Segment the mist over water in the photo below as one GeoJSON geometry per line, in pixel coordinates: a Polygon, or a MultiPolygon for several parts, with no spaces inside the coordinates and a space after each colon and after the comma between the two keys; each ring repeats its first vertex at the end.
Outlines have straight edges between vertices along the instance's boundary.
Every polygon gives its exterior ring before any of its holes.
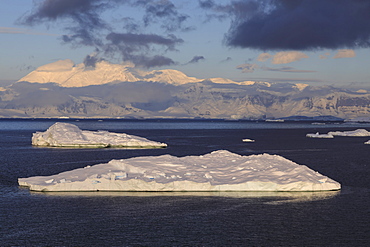
{"type": "Polygon", "coordinates": [[[87,130],[107,130],[141,136],[169,144],[167,149],[134,150],[122,149],[64,149],[31,147],[32,132],[45,130],[56,121],[50,120],[1,120],[0,125],[0,209],[0,237],[2,246],[199,246],[368,246],[370,242],[368,234],[369,224],[370,186],[368,180],[370,173],[367,156],[370,145],[363,144],[370,137],[336,137],[332,139],[313,139],[304,137],[308,133],[326,133],[332,130],[353,130],[359,128],[369,129],[370,125],[365,124],[351,125],[312,125],[308,123],[266,123],[207,121],[129,121],[65,120],[87,130]],[[256,192],[182,193],[83,192],[63,193],[36,193],[17,186],[17,178],[41,175],[49,175],[89,165],[107,162],[112,159],[119,159],[147,155],[169,154],[178,156],[199,155],[222,149],[244,155],[264,153],[281,155],[299,164],[303,164],[341,183],[344,188],[340,191],[325,192],[265,193],[256,192]],[[243,138],[255,139],[255,143],[242,143],[243,138]]]}

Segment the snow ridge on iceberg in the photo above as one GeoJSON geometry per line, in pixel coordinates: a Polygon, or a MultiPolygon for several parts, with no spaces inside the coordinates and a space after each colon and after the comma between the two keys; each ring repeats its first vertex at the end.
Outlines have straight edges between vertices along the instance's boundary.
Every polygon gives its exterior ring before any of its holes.
{"type": "Polygon", "coordinates": [[[126,134],[124,133],[114,133],[106,131],[87,131],[79,129],[76,125],[68,123],[57,122],[46,130],[45,132],[39,132],[33,133],[32,140],[32,145],[37,146],[62,147],[85,148],[99,148],[114,147],[137,148],[163,148],[167,146],[167,144],[149,140],[145,138],[126,134]]]}
{"type": "Polygon", "coordinates": [[[50,176],[41,176],[18,179],[19,185],[29,187],[30,190],[39,191],[157,191],[312,191],[339,190],[342,186],[337,182],[308,168],[277,155],[262,154],[258,155],[243,156],[224,150],[219,150],[205,155],[197,156],[176,157],[170,155],[139,157],[127,159],[113,160],[107,163],[77,169],[50,176]]]}

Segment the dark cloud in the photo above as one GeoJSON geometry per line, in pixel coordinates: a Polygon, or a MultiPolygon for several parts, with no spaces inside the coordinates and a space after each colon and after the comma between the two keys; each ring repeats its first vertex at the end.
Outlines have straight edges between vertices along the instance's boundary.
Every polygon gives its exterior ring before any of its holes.
{"type": "Polygon", "coordinates": [[[236,67],[238,70],[242,70],[242,73],[252,73],[257,69],[259,69],[259,66],[256,64],[250,64],[246,63],[246,64],[239,65],[236,67]]]}
{"type": "Polygon", "coordinates": [[[73,47],[84,46],[98,47],[102,47],[104,42],[101,38],[96,36],[94,32],[93,34],[90,30],[78,27],[72,27],[67,29],[72,33],[69,35],[62,35],[61,40],[65,43],[71,44],[73,47]]]}
{"type": "Polygon", "coordinates": [[[21,82],[15,83],[10,87],[17,95],[13,100],[8,103],[9,107],[33,107],[52,106],[61,106],[71,104],[75,99],[79,99],[80,103],[87,95],[92,98],[101,99],[106,103],[123,104],[139,105],[142,109],[147,103],[153,108],[157,110],[162,110],[166,109],[166,102],[171,100],[173,91],[177,90],[175,86],[162,83],[144,82],[139,81],[135,83],[125,82],[118,82],[113,84],[95,85],[84,87],[71,88],[65,87],[61,87],[53,83],[37,83],[21,82]]]}
{"type": "Polygon", "coordinates": [[[370,47],[370,1],[360,0],[243,0],[233,1],[229,4],[223,5],[216,4],[212,1],[208,0],[205,1],[200,1],[200,6],[214,13],[228,13],[232,19],[232,23],[225,40],[228,46],[235,47],[250,48],[264,50],[307,50],[351,48],[370,47]]]}
{"type": "Polygon", "coordinates": [[[260,68],[265,71],[281,72],[296,73],[312,73],[317,71],[309,70],[299,70],[292,67],[286,66],[278,68],[272,68],[264,66],[260,68]]]}
{"type": "Polygon", "coordinates": [[[18,71],[31,71],[36,69],[37,68],[31,65],[23,64],[16,67],[16,68],[20,70],[18,71]]]}
{"type": "Polygon", "coordinates": [[[143,55],[139,55],[137,56],[132,56],[131,59],[135,64],[145,68],[158,67],[172,65],[177,64],[172,59],[161,55],[156,55],[152,57],[143,55]]]}
{"type": "Polygon", "coordinates": [[[104,60],[100,58],[96,55],[87,55],[84,60],[83,62],[85,66],[86,67],[90,67],[95,68],[97,62],[104,60]]]}
{"type": "Polygon", "coordinates": [[[247,16],[256,11],[258,7],[258,3],[252,0],[248,0],[240,1],[242,0],[233,1],[229,4],[222,4],[216,3],[212,0],[197,0],[200,7],[206,10],[209,10],[211,14],[206,15],[207,20],[216,19],[221,21],[232,18],[232,19],[237,20],[243,19],[243,17],[247,16]]]}
{"type": "Polygon", "coordinates": [[[140,28],[140,26],[135,19],[129,17],[125,17],[120,20],[123,22],[123,30],[127,30],[126,31],[131,33],[135,33],[139,32],[140,28]]]}
{"type": "MultiPolygon", "coordinates": [[[[175,62],[159,53],[163,53],[176,50],[176,46],[184,42],[183,40],[168,33],[177,30],[190,30],[184,25],[189,16],[179,13],[175,5],[169,0],[56,0],[42,0],[37,3],[32,11],[28,14],[19,19],[19,23],[26,25],[47,24],[62,24],[67,33],[61,36],[61,40],[75,48],[82,46],[89,46],[94,48],[110,58],[119,58],[124,61],[130,61],[139,66],[147,67],[174,64],[175,62]],[[103,20],[101,16],[106,10],[116,8],[124,5],[142,9],[144,14],[141,20],[135,20],[129,17],[125,17],[121,18],[122,28],[119,32],[115,31],[113,25],[103,20]],[[138,33],[142,28],[158,24],[166,35],[138,33]]],[[[95,64],[91,57],[86,57],[87,64],[95,64]]]]}
{"type": "Polygon", "coordinates": [[[197,63],[202,60],[205,60],[205,57],[203,56],[195,56],[186,64],[197,63]]]}
{"type": "Polygon", "coordinates": [[[111,33],[105,38],[113,44],[118,46],[123,45],[128,46],[133,49],[141,49],[144,47],[149,49],[150,45],[158,45],[167,47],[168,50],[175,50],[175,46],[178,44],[183,43],[183,40],[176,37],[176,36],[172,35],[165,37],[159,35],[153,34],[144,34],[124,33],[111,33]]]}
{"type": "Polygon", "coordinates": [[[161,27],[170,32],[181,29],[184,30],[188,30],[192,27],[185,27],[184,24],[189,17],[188,15],[182,14],[178,12],[176,7],[171,1],[167,0],[155,1],[141,0],[137,0],[134,5],[142,7],[145,9],[145,14],[143,18],[144,24],[147,26],[152,23],[156,23],[161,22],[161,27]]]}
{"type": "Polygon", "coordinates": [[[112,84],[96,85],[80,88],[62,88],[63,91],[67,91],[69,96],[70,95],[77,97],[88,95],[99,98],[104,99],[109,102],[122,103],[144,103],[169,100],[171,97],[171,90],[174,90],[174,86],[161,83],[143,82],[138,81],[134,83],[126,82],[119,82],[112,84]]]}
{"type": "Polygon", "coordinates": [[[202,8],[210,9],[214,7],[216,5],[213,0],[199,0],[199,6],[202,8]]]}
{"type": "Polygon", "coordinates": [[[105,22],[99,17],[99,14],[108,8],[113,8],[109,1],[99,0],[45,0],[38,3],[36,7],[32,12],[32,13],[20,19],[21,23],[32,25],[42,23],[46,21],[55,21],[59,19],[70,18],[75,21],[81,25],[95,29],[98,28],[102,28],[106,26],[105,22]]]}
{"type": "Polygon", "coordinates": [[[173,60],[162,55],[149,56],[153,47],[154,46],[158,46],[163,47],[167,50],[175,50],[176,45],[180,44],[184,41],[171,34],[167,37],[160,36],[155,34],[145,34],[123,33],[110,33],[106,38],[110,43],[106,45],[105,50],[106,54],[116,54],[117,52],[121,54],[124,61],[130,61],[139,66],[147,68],[156,67],[176,64],[173,60]]]}
{"type": "Polygon", "coordinates": [[[232,58],[231,57],[227,57],[227,58],[221,61],[221,63],[223,63],[227,62],[232,61],[232,58]]]}

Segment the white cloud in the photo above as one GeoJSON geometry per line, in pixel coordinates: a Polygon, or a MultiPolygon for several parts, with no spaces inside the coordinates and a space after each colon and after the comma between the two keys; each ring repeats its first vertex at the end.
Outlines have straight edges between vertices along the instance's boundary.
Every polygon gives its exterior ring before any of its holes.
{"type": "Polygon", "coordinates": [[[59,36],[58,35],[45,33],[36,32],[31,30],[19,28],[9,27],[0,27],[0,33],[7,34],[20,34],[37,35],[55,36],[59,36]]]}
{"type": "Polygon", "coordinates": [[[19,34],[24,33],[24,30],[18,28],[6,27],[0,27],[0,33],[11,34],[19,34]]]}
{"type": "Polygon", "coordinates": [[[337,54],[332,58],[336,58],[334,59],[338,58],[348,58],[355,57],[356,55],[354,50],[350,49],[341,49],[343,50],[338,50],[337,54]]]}
{"type": "Polygon", "coordinates": [[[241,64],[243,65],[238,65],[236,68],[243,71],[241,72],[243,73],[252,73],[256,70],[254,69],[258,69],[260,67],[256,64],[241,64]]]}
{"type": "Polygon", "coordinates": [[[304,58],[308,58],[309,57],[305,54],[301,52],[297,51],[287,51],[283,52],[279,52],[274,55],[272,62],[274,64],[285,64],[293,62],[298,61],[304,58]]]}
{"type": "Polygon", "coordinates": [[[257,61],[264,62],[268,60],[268,59],[272,57],[272,55],[268,53],[262,53],[258,56],[257,61]]]}
{"type": "Polygon", "coordinates": [[[329,55],[330,57],[330,53],[328,52],[322,55],[319,55],[319,58],[322,59],[327,59],[328,57],[329,55]]]}

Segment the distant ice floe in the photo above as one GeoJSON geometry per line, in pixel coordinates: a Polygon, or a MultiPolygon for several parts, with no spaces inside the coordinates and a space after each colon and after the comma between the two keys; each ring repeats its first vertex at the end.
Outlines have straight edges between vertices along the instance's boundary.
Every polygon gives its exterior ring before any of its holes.
{"type": "Polygon", "coordinates": [[[255,140],[247,138],[241,140],[244,142],[255,142],[255,140]]]}
{"type": "Polygon", "coordinates": [[[345,120],[345,122],[361,123],[369,123],[370,121],[370,117],[356,117],[356,118],[345,120]]]}
{"type": "Polygon", "coordinates": [[[114,133],[106,131],[87,131],[79,129],[76,125],[68,123],[57,122],[44,132],[39,132],[33,133],[32,140],[32,145],[37,146],[62,147],[81,148],[100,148],[113,147],[136,148],[164,148],[168,144],[152,141],[144,138],[123,133],[114,133]]]}
{"type": "Polygon", "coordinates": [[[329,135],[338,136],[346,136],[359,137],[363,137],[370,136],[370,132],[364,129],[357,129],[353,131],[342,131],[344,132],[338,131],[334,131],[328,132],[329,135]]]}
{"type": "Polygon", "coordinates": [[[333,135],[325,134],[319,134],[319,132],[318,132],[314,134],[310,133],[305,135],[307,136],[305,137],[316,138],[334,138],[334,137],[333,135]]]}
{"type": "MultiPolygon", "coordinates": [[[[306,137],[315,138],[333,138],[336,136],[358,137],[365,137],[370,136],[370,132],[365,129],[355,129],[357,130],[349,131],[331,131],[326,134],[319,134],[319,132],[312,134],[313,133],[306,134],[306,137]]],[[[364,143],[365,144],[370,144],[370,140],[364,143]]]]}
{"type": "Polygon", "coordinates": [[[107,163],[90,166],[73,170],[50,176],[40,176],[18,179],[19,185],[28,187],[33,191],[147,191],[159,192],[164,191],[283,191],[319,191],[340,190],[341,184],[305,166],[296,163],[277,155],[266,154],[243,156],[224,150],[219,150],[205,155],[195,156],[177,157],[169,155],[141,157],[113,160],[107,163]]]}

